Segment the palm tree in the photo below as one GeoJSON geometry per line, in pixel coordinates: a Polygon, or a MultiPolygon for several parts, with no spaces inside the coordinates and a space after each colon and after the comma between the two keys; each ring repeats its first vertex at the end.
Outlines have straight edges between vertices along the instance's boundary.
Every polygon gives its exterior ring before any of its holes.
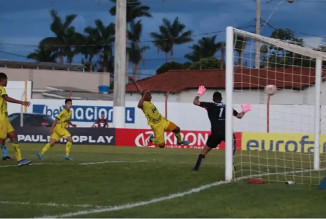
{"type": "Polygon", "coordinates": [[[169,49],[171,61],[173,61],[173,57],[174,53],[173,49],[175,44],[176,45],[185,43],[193,41],[192,40],[191,35],[192,35],[192,31],[187,31],[183,32],[185,28],[185,25],[180,23],[178,19],[178,17],[176,17],[172,24],[168,19],[164,18],[163,19],[163,25],[159,26],[160,33],[156,33],[154,32],[150,33],[150,35],[154,40],[154,44],[159,50],[166,49],[162,51],[166,52],[169,49]],[[162,43],[165,39],[166,43],[162,43]],[[161,46],[164,45],[164,47],[161,46]]]}
{"type": "Polygon", "coordinates": [[[89,65],[89,71],[92,72],[93,70],[93,60],[94,56],[100,53],[101,47],[102,46],[98,44],[99,39],[98,32],[97,28],[87,27],[83,30],[86,34],[86,36],[84,36],[84,42],[83,46],[80,47],[80,52],[84,55],[87,60],[87,64],[89,65]]]}
{"type": "MultiPolygon", "coordinates": [[[[137,0],[128,0],[127,7],[127,23],[129,23],[135,19],[139,17],[152,17],[152,16],[149,11],[150,9],[150,7],[143,5],[142,4],[142,3],[137,0]]],[[[116,0],[111,0],[111,2],[115,3],[115,4],[110,10],[110,14],[114,16],[116,15],[116,4],[116,0]]]]}
{"type": "MultiPolygon", "coordinates": [[[[127,23],[129,23],[133,22],[136,18],[143,17],[152,17],[152,16],[149,11],[150,7],[143,5],[142,4],[142,3],[137,0],[128,0],[127,5],[127,15],[126,13],[127,18],[126,19],[127,23]]],[[[131,61],[135,64],[134,60],[135,61],[136,61],[138,66],[139,61],[137,61],[137,56],[139,56],[139,52],[142,52],[146,50],[146,46],[145,48],[139,48],[139,43],[131,42],[132,45],[130,46],[129,50],[131,49],[135,50],[131,53],[130,50],[127,54],[127,60],[132,59],[131,61]],[[132,54],[135,57],[128,57],[132,54]],[[135,51],[138,50],[138,52],[135,51]]],[[[110,10],[110,14],[114,16],[116,15],[116,4],[116,0],[111,0],[111,2],[115,3],[115,4],[110,10]]],[[[127,41],[128,43],[129,38],[128,34],[129,34],[127,30],[126,42],[127,41]]],[[[134,66],[133,67],[133,72],[137,69],[139,68],[134,66]]],[[[126,67],[128,68],[128,64],[126,67]]],[[[128,73],[128,69],[126,69],[127,71],[128,73]]],[[[140,32],[139,35],[141,34],[140,32]]],[[[127,63],[129,62],[128,60],[127,63]]]]}
{"type": "Polygon", "coordinates": [[[147,46],[140,46],[140,40],[142,29],[142,25],[140,20],[136,22],[132,21],[130,24],[129,40],[131,41],[130,46],[128,49],[129,53],[129,59],[133,64],[133,76],[136,80],[138,79],[139,71],[139,62],[145,59],[143,58],[142,53],[150,48],[151,47],[147,46]]]}
{"type": "Polygon", "coordinates": [[[165,36],[162,35],[158,33],[152,33],[150,34],[155,40],[154,39],[153,43],[157,48],[158,52],[161,51],[165,53],[165,61],[167,64],[168,60],[168,53],[171,51],[172,45],[170,41],[166,40],[165,36]]]}
{"type": "Polygon", "coordinates": [[[56,62],[56,54],[51,51],[47,50],[45,50],[40,44],[37,49],[32,53],[31,53],[26,57],[29,59],[33,59],[39,62],[56,62]]]}
{"type": "Polygon", "coordinates": [[[73,14],[67,15],[64,22],[60,18],[55,10],[51,10],[50,13],[53,20],[51,26],[51,30],[55,35],[55,37],[48,37],[42,40],[40,43],[44,50],[52,51],[54,53],[58,56],[60,64],[63,64],[63,57],[67,56],[67,63],[71,63],[74,55],[76,54],[75,49],[72,45],[75,45],[82,41],[82,35],[75,32],[75,28],[71,24],[77,15],[73,14]]]}
{"type": "Polygon", "coordinates": [[[199,61],[202,58],[209,58],[214,56],[220,45],[216,43],[215,44],[216,36],[215,34],[214,36],[210,37],[204,37],[198,41],[198,43],[190,47],[193,50],[192,53],[189,53],[185,55],[185,57],[193,62],[199,61]]]}
{"type": "Polygon", "coordinates": [[[225,63],[225,55],[226,43],[224,42],[218,42],[217,45],[217,50],[220,51],[221,55],[221,62],[224,63],[225,63]]]}
{"type": "Polygon", "coordinates": [[[99,46],[100,52],[100,56],[101,60],[100,63],[102,67],[102,71],[105,72],[112,72],[113,70],[113,47],[115,39],[115,24],[111,23],[107,26],[104,25],[101,20],[97,19],[95,22],[96,26],[97,27],[93,30],[95,39],[97,45],[101,45],[99,46]]]}

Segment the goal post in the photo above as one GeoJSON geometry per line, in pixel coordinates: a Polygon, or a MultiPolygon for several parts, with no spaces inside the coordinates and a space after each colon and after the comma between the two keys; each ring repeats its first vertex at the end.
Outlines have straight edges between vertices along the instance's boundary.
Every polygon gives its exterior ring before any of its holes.
{"type": "Polygon", "coordinates": [[[317,183],[323,175],[319,170],[325,170],[325,161],[319,157],[325,152],[326,143],[320,147],[322,130],[321,125],[323,104],[321,100],[323,94],[322,79],[322,62],[326,60],[326,54],[322,52],[296,45],[292,42],[287,42],[258,35],[231,27],[226,27],[226,84],[225,88],[226,100],[226,131],[225,168],[225,180],[229,181],[248,177],[266,178],[271,181],[281,181],[289,179],[302,183],[311,182],[317,183]],[[252,104],[253,111],[247,113],[241,121],[235,121],[232,111],[236,106],[239,112],[239,106],[245,103],[252,104]],[[271,98],[271,125],[271,133],[266,133],[266,97],[271,98]],[[242,139],[235,140],[241,142],[241,146],[233,157],[233,135],[234,131],[242,133],[242,139]],[[276,94],[272,97],[263,92],[266,85],[274,85],[278,88],[276,94]],[[256,44],[260,46],[259,69],[256,65],[256,44]]]}

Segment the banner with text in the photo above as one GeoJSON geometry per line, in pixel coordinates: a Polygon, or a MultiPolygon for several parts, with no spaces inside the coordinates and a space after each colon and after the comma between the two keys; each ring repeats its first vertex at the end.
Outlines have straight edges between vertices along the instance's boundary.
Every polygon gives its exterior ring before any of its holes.
{"type": "MultiPolygon", "coordinates": [[[[267,151],[288,152],[309,153],[313,153],[314,149],[314,134],[294,133],[255,133],[243,132],[242,135],[242,150],[253,151],[267,151]]],[[[326,135],[324,134],[320,136],[320,153],[326,153],[326,135]]]]}
{"type": "MultiPolygon", "coordinates": [[[[101,145],[115,145],[115,128],[68,128],[69,132],[71,133],[74,144],[80,144],[101,145]]],[[[44,143],[49,142],[50,135],[49,132],[50,128],[46,127],[16,127],[15,130],[17,134],[19,142],[28,143],[44,143]]],[[[61,139],[60,143],[64,143],[66,141],[63,139],[61,139]]]]}
{"type": "MultiPolygon", "coordinates": [[[[149,142],[150,135],[153,135],[153,131],[149,129],[116,129],[116,146],[126,146],[149,147],[155,147],[155,145],[149,142]]],[[[207,140],[210,133],[209,131],[191,131],[185,130],[187,131],[181,131],[181,135],[183,139],[188,141],[191,143],[188,145],[177,145],[177,140],[173,132],[165,132],[165,138],[166,148],[185,148],[202,149],[206,143],[207,140]]],[[[237,149],[241,149],[241,133],[235,133],[237,149]]],[[[224,141],[219,145],[219,149],[224,149],[225,147],[224,141]]]]}

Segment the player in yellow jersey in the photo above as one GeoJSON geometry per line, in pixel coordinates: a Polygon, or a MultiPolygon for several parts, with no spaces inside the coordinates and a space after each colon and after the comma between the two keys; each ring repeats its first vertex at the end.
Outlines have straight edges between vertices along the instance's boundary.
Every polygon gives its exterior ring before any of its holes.
{"type": "Polygon", "coordinates": [[[0,73],[0,146],[1,148],[5,146],[5,141],[8,136],[11,140],[11,145],[13,146],[15,153],[16,159],[18,163],[17,163],[19,167],[30,164],[33,161],[27,160],[22,158],[21,151],[18,143],[18,139],[14,129],[11,124],[8,117],[7,104],[7,102],[15,103],[20,104],[25,106],[29,106],[31,102],[17,100],[8,96],[4,87],[6,87],[8,79],[6,74],[1,72],[0,73]]]}
{"type": "Polygon", "coordinates": [[[180,145],[185,144],[183,145],[188,145],[190,141],[184,141],[182,140],[180,132],[180,128],[174,123],[165,118],[163,115],[161,115],[155,106],[151,101],[152,98],[151,93],[149,90],[143,90],[135,80],[131,77],[129,77],[135,84],[138,90],[142,95],[141,99],[140,99],[138,104],[138,108],[142,109],[147,119],[148,124],[154,132],[154,136],[150,138],[150,141],[157,145],[161,148],[165,148],[165,144],[164,131],[173,131],[177,139],[177,144],[180,145]]]}
{"type": "Polygon", "coordinates": [[[72,144],[72,138],[70,132],[66,129],[68,125],[73,126],[71,127],[76,127],[76,125],[71,123],[70,119],[71,117],[72,100],[70,99],[66,99],[65,102],[65,107],[59,114],[56,118],[52,125],[50,129],[50,142],[45,145],[40,152],[37,153],[37,157],[40,159],[43,159],[43,154],[47,151],[52,147],[62,138],[68,139],[67,140],[65,152],[64,159],[67,160],[73,160],[70,156],[70,151],[72,144]]]}

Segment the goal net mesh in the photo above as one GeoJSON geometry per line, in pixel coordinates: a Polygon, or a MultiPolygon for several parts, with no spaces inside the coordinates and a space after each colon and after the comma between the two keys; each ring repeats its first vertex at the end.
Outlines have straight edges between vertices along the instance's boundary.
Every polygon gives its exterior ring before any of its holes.
{"type": "Polygon", "coordinates": [[[292,181],[298,184],[319,184],[322,178],[326,176],[326,134],[325,107],[326,97],[325,93],[326,89],[324,80],[326,75],[322,64],[320,82],[320,87],[316,86],[316,65],[317,59],[324,60],[324,55],[320,52],[305,48],[302,40],[289,42],[263,37],[233,28],[233,77],[232,106],[239,111],[241,104],[251,103],[252,109],[242,119],[232,118],[232,130],[241,133],[241,138],[236,139],[238,147],[233,157],[234,166],[233,175],[234,180],[250,178],[261,178],[269,182],[283,182],[292,181]],[[316,157],[315,151],[315,132],[319,135],[320,154],[318,154],[318,168],[313,168],[316,157]],[[268,84],[276,86],[276,92],[264,90],[268,84]],[[320,103],[315,96],[320,93],[320,103]]]}

